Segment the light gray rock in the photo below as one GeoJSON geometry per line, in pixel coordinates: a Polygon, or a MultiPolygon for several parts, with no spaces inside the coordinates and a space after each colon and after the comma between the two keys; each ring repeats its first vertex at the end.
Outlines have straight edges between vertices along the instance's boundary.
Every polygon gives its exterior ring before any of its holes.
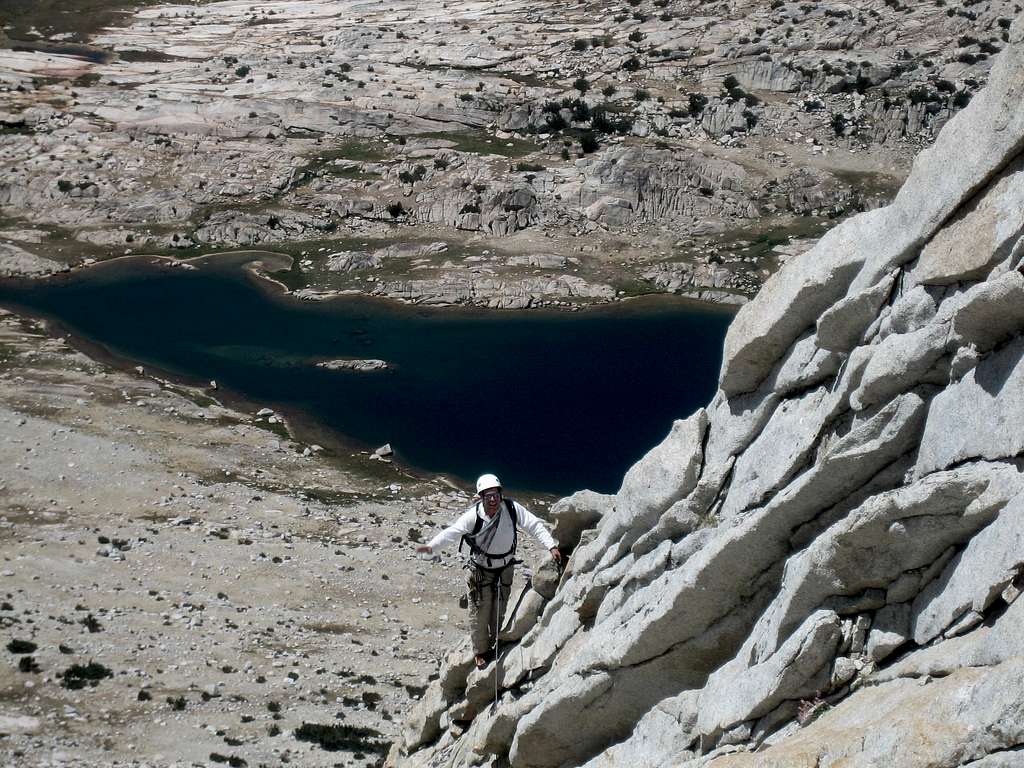
{"type": "Polygon", "coordinates": [[[946,284],[979,279],[1006,257],[1024,230],[1024,160],[1018,159],[1008,167],[989,185],[981,196],[962,211],[927,243],[912,274],[915,281],[921,284],[946,284]]]}
{"type": "Polygon", "coordinates": [[[41,722],[39,718],[30,716],[18,715],[6,715],[0,715],[0,732],[7,735],[30,734],[37,733],[41,726],[41,722]]]}
{"type": "Polygon", "coordinates": [[[784,358],[778,371],[772,378],[774,392],[779,396],[784,397],[795,391],[815,386],[836,374],[842,362],[842,356],[821,346],[815,334],[808,334],[795,343],[789,354],[784,358]]]}
{"type": "MultiPolygon", "coordinates": [[[[507,656],[499,683],[506,691],[496,714],[482,711],[494,679],[473,672],[468,697],[449,711],[477,715],[469,731],[438,759],[469,766],[507,761],[514,768],[678,766],[957,766],[1024,742],[1024,668],[1020,658],[1019,535],[1001,528],[1006,504],[1020,493],[1024,389],[1016,256],[982,253],[968,270],[948,242],[966,248],[983,228],[979,211],[1004,192],[992,178],[1024,147],[1024,121],[1018,107],[1024,87],[1024,22],[1015,24],[992,95],[974,99],[971,120],[954,118],[952,136],[919,162],[896,204],[848,221],[785,265],[732,324],[716,399],[630,469],[612,506],[572,555],[571,572],[537,620],[507,656]],[[944,241],[957,284],[921,285],[919,277],[944,241]],[[928,648],[915,647],[917,621],[928,625],[928,648]],[[814,708],[820,711],[813,723],[795,721],[814,708]]],[[[633,147],[608,157],[583,157],[556,187],[578,210],[612,197],[630,202],[633,221],[681,204],[684,194],[651,193],[675,171],[646,169],[669,158],[633,147]]],[[[849,18],[830,14],[837,53],[856,46],[849,18]]],[[[1013,240],[1013,232],[986,241],[981,250],[999,249],[1013,240]]],[[[851,85],[840,63],[828,88],[851,85]]],[[[871,79],[884,64],[879,58],[858,69],[871,79]]],[[[850,113],[870,108],[859,93],[850,98],[850,113]]],[[[723,35],[717,44],[739,52],[741,45],[723,35]]],[[[826,72],[805,77],[825,85],[826,72]]],[[[722,121],[713,107],[708,122],[722,121]]]]}
{"type": "Polygon", "coordinates": [[[884,660],[895,650],[909,640],[911,636],[910,627],[911,607],[907,602],[883,607],[876,615],[866,642],[865,651],[867,655],[872,661],[877,662],[884,660]]]}
{"type": "Polygon", "coordinates": [[[328,370],[344,370],[360,372],[364,372],[382,370],[389,368],[387,361],[376,359],[358,359],[344,358],[317,362],[316,367],[328,370]]]}
{"type": "Polygon", "coordinates": [[[930,406],[915,470],[917,477],[972,458],[994,459],[1014,456],[1024,451],[1024,432],[1021,428],[1021,404],[1024,400],[1024,338],[1019,338],[983,360],[960,380],[937,395],[930,406]]]}
{"type": "Polygon", "coordinates": [[[916,331],[925,326],[936,314],[937,304],[934,298],[924,286],[916,286],[908,291],[893,302],[890,313],[881,326],[880,334],[883,338],[893,333],[898,334],[904,334],[916,331]]]}
{"type": "Polygon", "coordinates": [[[990,477],[986,467],[967,466],[959,470],[931,475],[911,485],[873,496],[819,535],[808,547],[787,561],[782,586],[752,634],[762,655],[772,651],[831,596],[857,594],[868,588],[895,580],[906,570],[922,567],[932,562],[952,544],[965,540],[991,520],[1001,500],[998,496],[985,494],[990,477]]]}
{"type": "MultiPolygon", "coordinates": [[[[535,624],[547,601],[545,597],[535,590],[529,589],[523,597],[514,616],[507,617],[508,624],[501,634],[501,642],[514,642],[522,639],[535,624]]],[[[519,597],[513,593],[512,606],[519,597]]]]}
{"type": "Polygon", "coordinates": [[[40,276],[68,270],[67,265],[35,255],[28,251],[13,244],[0,242],[0,277],[25,276],[40,276]]]}
{"type": "Polygon", "coordinates": [[[1006,751],[994,752],[970,763],[973,768],[1024,768],[1024,749],[1018,748],[1011,748],[1006,751]]]}
{"type": "Polygon", "coordinates": [[[658,521],[655,527],[640,538],[633,546],[631,550],[634,555],[638,557],[651,551],[667,540],[671,542],[689,534],[702,524],[703,519],[695,510],[691,498],[688,497],[672,505],[658,521]]]}
{"type": "Polygon", "coordinates": [[[551,523],[551,534],[563,549],[569,551],[576,547],[584,530],[594,527],[611,508],[615,496],[597,493],[587,490],[582,490],[558,501],[550,509],[544,517],[551,523]]]}
{"type": "Polygon", "coordinates": [[[920,678],[925,676],[942,677],[960,668],[970,667],[993,666],[1020,655],[1020,637],[1024,627],[1024,604],[1017,600],[991,625],[981,626],[968,634],[928,645],[911,652],[885,668],[872,674],[872,682],[886,682],[903,678],[920,678]]]}
{"type": "Polygon", "coordinates": [[[434,741],[441,733],[441,718],[450,703],[445,700],[441,685],[436,681],[428,687],[422,698],[412,709],[403,723],[402,728],[403,747],[406,753],[412,752],[424,745],[434,741]]]}
{"type": "Polygon", "coordinates": [[[406,755],[437,739],[441,732],[441,724],[442,716],[465,686],[466,678],[470,671],[474,667],[472,654],[469,649],[467,641],[458,649],[448,654],[442,667],[440,678],[429,685],[422,698],[413,708],[402,727],[401,753],[406,755]]]}
{"type": "Polygon", "coordinates": [[[720,466],[746,448],[762,430],[777,406],[781,398],[776,394],[772,385],[767,383],[757,391],[746,395],[728,397],[720,391],[707,409],[710,423],[705,454],[708,467],[720,466]]]}
{"type": "Polygon", "coordinates": [[[547,600],[553,599],[559,581],[560,575],[557,565],[552,558],[545,553],[542,561],[538,566],[533,574],[532,579],[533,589],[540,594],[547,600]]]}
{"type": "Polygon", "coordinates": [[[817,343],[823,349],[838,352],[847,352],[860,343],[863,332],[877,315],[883,303],[888,299],[897,276],[897,272],[892,272],[876,284],[864,292],[843,298],[824,313],[817,321],[817,343]]]}
{"type": "Polygon", "coordinates": [[[802,76],[787,64],[773,59],[766,61],[759,59],[741,63],[735,70],[735,76],[744,89],[762,90],[782,92],[793,92],[798,90],[802,81],[802,76]]]}
{"type": "Polygon", "coordinates": [[[919,330],[905,334],[896,334],[888,336],[873,349],[873,354],[864,371],[859,385],[850,396],[850,405],[857,410],[862,410],[872,405],[885,402],[895,395],[908,390],[925,380],[928,373],[940,358],[946,353],[949,333],[945,325],[931,324],[919,330]]]}
{"type": "Polygon", "coordinates": [[[602,517],[597,540],[580,553],[577,567],[584,572],[598,564],[609,565],[619,559],[639,537],[649,529],[666,509],[693,490],[703,464],[703,440],[708,421],[706,410],[700,409],[688,419],[676,421],[667,437],[629,469],[616,496],[612,511],[602,517]]]}
{"type": "Polygon", "coordinates": [[[799,731],[755,754],[738,753],[702,763],[714,768],[811,768],[815,766],[840,764],[854,768],[872,768],[886,764],[908,768],[969,765],[989,754],[1013,747],[1024,739],[1024,728],[1021,724],[1024,706],[1024,659],[1017,657],[993,667],[958,669],[951,674],[922,686],[920,680],[901,678],[884,684],[858,689],[840,706],[826,712],[799,731]]]}
{"type": "Polygon", "coordinates": [[[839,618],[831,611],[818,611],[809,616],[778,649],[762,655],[751,640],[742,648],[736,658],[712,674],[702,691],[698,709],[698,729],[702,735],[714,738],[733,725],[767,714],[784,700],[809,695],[828,682],[833,655],[841,637],[839,618]]]}
{"type": "Polygon", "coordinates": [[[655,768],[667,759],[694,755],[690,750],[696,737],[696,727],[699,692],[695,691],[688,691],[660,702],[641,718],[628,738],[605,751],[585,763],[582,768],[617,768],[628,765],[638,768],[655,768]]]}
{"type": "Polygon", "coordinates": [[[830,674],[829,680],[829,684],[832,689],[836,689],[847,683],[855,677],[859,670],[858,663],[848,657],[840,656],[834,660],[830,674]]]}
{"type": "Polygon", "coordinates": [[[885,274],[914,256],[917,247],[924,245],[971,196],[990,183],[991,178],[1019,153],[1024,136],[1024,117],[1018,108],[1024,89],[1024,60],[1017,48],[1019,41],[1013,40],[1008,47],[1012,52],[998,59],[992,70],[990,82],[966,108],[951,118],[932,145],[916,158],[910,175],[891,206],[884,229],[891,238],[890,242],[870,251],[864,267],[850,286],[850,294],[855,294],[874,284],[885,274]]]}
{"type": "Polygon", "coordinates": [[[1024,494],[1007,503],[991,523],[972,538],[963,551],[955,556],[938,579],[928,585],[913,603],[913,638],[919,644],[924,644],[944,631],[966,612],[971,611],[980,615],[997,599],[1002,591],[1024,566],[1024,494]]]}
{"type": "Polygon", "coordinates": [[[719,386],[729,396],[754,390],[798,337],[814,325],[821,314],[845,293],[850,281],[860,269],[871,247],[882,247],[876,241],[878,231],[886,230],[888,215],[882,209],[848,219],[825,235],[810,251],[786,262],[764,285],[754,300],[739,310],[727,333],[719,386]]]}
{"type": "Polygon", "coordinates": [[[956,300],[956,306],[952,313],[952,333],[960,345],[971,345],[979,353],[987,352],[1013,335],[1024,333],[1024,274],[1014,269],[994,280],[976,285],[956,300]]]}
{"type": "Polygon", "coordinates": [[[834,405],[829,388],[820,387],[800,397],[785,401],[780,404],[759,436],[738,458],[734,468],[731,484],[722,509],[722,516],[729,517],[762,501],[772,490],[783,486],[788,479],[806,463],[824,425],[831,415],[834,405]]]}

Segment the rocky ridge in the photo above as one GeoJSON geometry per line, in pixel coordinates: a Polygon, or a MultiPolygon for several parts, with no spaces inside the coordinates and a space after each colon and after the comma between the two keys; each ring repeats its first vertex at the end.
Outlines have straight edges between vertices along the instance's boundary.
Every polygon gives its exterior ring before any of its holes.
{"type": "Polygon", "coordinates": [[[627,472],[616,495],[580,492],[552,507],[562,545],[574,551],[556,592],[537,592],[498,668],[473,671],[465,652],[454,654],[414,711],[388,761],[395,766],[632,767],[724,766],[1017,766],[1024,741],[1023,551],[1024,473],[1024,190],[1024,21],[1017,20],[984,90],[942,130],[934,146],[921,153],[893,204],[843,221],[809,251],[790,259],[739,312],[727,336],[718,394],[707,407],[675,423],[669,435],[627,472]],[[490,709],[496,678],[501,700],[490,709]]]}
{"type": "MultiPolygon", "coordinates": [[[[432,304],[471,303],[497,307],[574,306],[659,291],[743,304],[779,264],[791,239],[816,238],[835,221],[890,200],[913,156],[985,83],[993,55],[1005,45],[1014,2],[819,4],[782,0],[576,2],[488,0],[458,7],[438,1],[367,4],[353,0],[228,1],[144,6],[124,20],[68,45],[66,31],[0,48],[0,238],[36,256],[67,264],[135,252],[188,255],[259,244],[300,258],[292,288],[314,298],[355,291],[432,304]],[[381,251],[416,238],[453,246],[445,257],[375,257],[381,251]],[[325,264],[322,254],[356,251],[344,271],[325,264]],[[553,265],[516,263],[538,252],[561,257],[553,265]]],[[[0,252],[3,271],[34,269],[23,257],[0,252]]]]}

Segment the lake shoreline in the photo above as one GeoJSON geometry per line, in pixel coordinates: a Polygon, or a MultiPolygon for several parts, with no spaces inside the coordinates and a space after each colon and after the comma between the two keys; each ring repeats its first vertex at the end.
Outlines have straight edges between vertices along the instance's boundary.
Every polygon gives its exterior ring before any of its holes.
{"type": "Polygon", "coordinates": [[[0,285],[28,281],[58,280],[87,270],[106,269],[136,262],[145,263],[159,262],[170,268],[195,268],[204,264],[225,261],[233,262],[257,279],[257,284],[273,298],[284,297],[297,302],[329,302],[355,299],[381,303],[396,309],[402,307],[418,310],[445,312],[512,313],[522,312],[559,314],[594,311],[618,307],[649,311],[657,307],[648,305],[663,304],[667,307],[684,306],[696,311],[735,314],[741,305],[703,299],[693,295],[656,291],[604,300],[556,305],[541,305],[495,308],[469,303],[437,304],[416,302],[370,292],[351,290],[313,297],[303,296],[275,277],[275,273],[289,271],[296,261],[295,257],[283,252],[265,249],[245,248],[210,252],[183,258],[162,254],[126,254],[105,259],[79,262],[52,273],[0,276],[0,285]],[[268,269],[262,256],[280,260],[279,264],[268,269]],[[238,257],[251,254],[253,258],[238,263],[238,257]]]}
{"type": "MultiPolygon", "coordinates": [[[[328,447],[340,455],[365,455],[390,442],[404,471],[416,476],[442,474],[467,484],[479,473],[471,456],[472,431],[452,436],[440,454],[423,447],[431,434],[444,434],[469,412],[458,404],[478,401],[475,349],[483,345],[505,350],[513,370],[527,363],[533,395],[507,393],[511,412],[547,414],[521,428],[509,423],[517,441],[498,453],[527,456],[538,451],[542,434],[559,435],[565,428],[552,403],[572,398],[580,371],[589,380],[583,390],[612,386],[625,387],[587,406],[602,410],[652,386],[646,377],[677,379],[694,365],[685,351],[695,341],[707,347],[709,356],[720,354],[714,341],[733,315],[727,310],[663,296],[642,297],[569,313],[550,308],[518,313],[472,307],[423,307],[372,296],[349,296],[326,302],[304,302],[264,276],[287,265],[279,256],[248,250],[210,255],[187,263],[146,256],[125,257],[42,279],[0,279],[0,305],[46,322],[50,335],[67,339],[87,355],[127,371],[143,365],[145,372],[254,413],[267,406],[285,417],[294,436],[304,442],[328,447]],[[376,360],[373,371],[321,365],[324,360],[376,360]],[[618,339],[614,355],[599,338],[583,341],[598,329],[618,339]],[[669,333],[675,338],[667,351],[647,335],[669,333]],[[474,340],[446,348],[444,339],[468,332],[474,340]],[[578,353],[572,344],[594,345],[578,353]],[[535,354],[555,356],[533,361],[535,354]]],[[[575,430],[555,439],[567,450],[547,472],[552,481],[525,478],[518,486],[539,493],[561,494],[579,485],[605,491],[639,455],[623,446],[621,458],[607,457],[597,463],[613,462],[614,467],[601,483],[585,480],[586,452],[574,461],[575,430]]],[[[681,390],[664,390],[659,421],[667,431],[669,420],[689,408],[677,398],[692,385],[680,381],[681,390]]],[[[708,382],[717,371],[717,363],[709,360],[697,380],[708,382]]],[[[598,429],[594,417],[578,412],[590,434],[598,429]]],[[[564,404],[570,414],[590,401],[564,404]]],[[[499,380],[498,390],[519,384],[499,380]]],[[[647,426],[648,440],[661,438],[647,426]]],[[[617,428],[633,431],[632,423],[617,428]]]]}

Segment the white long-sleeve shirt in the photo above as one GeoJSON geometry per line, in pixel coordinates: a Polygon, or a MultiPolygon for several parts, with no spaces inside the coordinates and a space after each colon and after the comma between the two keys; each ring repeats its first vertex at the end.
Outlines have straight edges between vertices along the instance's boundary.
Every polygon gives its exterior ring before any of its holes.
{"type": "MultiPolygon", "coordinates": [[[[500,506],[493,518],[487,518],[482,503],[478,502],[464,512],[449,526],[440,532],[427,545],[435,551],[460,540],[465,535],[472,535],[478,518],[483,522],[474,539],[484,553],[471,553],[471,559],[478,565],[488,568],[501,568],[513,559],[514,553],[499,558],[493,555],[503,555],[513,547],[515,533],[503,499],[500,506]]],[[[544,548],[549,550],[557,545],[542,521],[518,502],[513,501],[517,527],[535,538],[544,548]]]]}

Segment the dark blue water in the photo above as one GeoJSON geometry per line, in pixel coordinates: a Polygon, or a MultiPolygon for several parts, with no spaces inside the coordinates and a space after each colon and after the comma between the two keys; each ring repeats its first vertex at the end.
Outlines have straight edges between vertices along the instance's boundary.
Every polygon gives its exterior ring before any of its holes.
{"type": "Polygon", "coordinates": [[[685,417],[713,397],[729,313],[667,301],[566,313],[420,309],[360,298],[305,303],[272,292],[228,259],[188,271],[141,258],[106,263],[41,282],[0,282],[0,304],[56,319],[68,332],[101,346],[107,352],[196,382],[212,380],[251,401],[303,415],[357,443],[372,447],[390,441],[402,462],[467,479],[486,471],[496,472],[509,487],[562,494],[586,487],[605,492],[616,491],[627,467],[666,435],[674,418],[685,417]],[[393,369],[366,373],[320,370],[314,361],[341,357],[377,358],[389,361],[393,369]]]}

